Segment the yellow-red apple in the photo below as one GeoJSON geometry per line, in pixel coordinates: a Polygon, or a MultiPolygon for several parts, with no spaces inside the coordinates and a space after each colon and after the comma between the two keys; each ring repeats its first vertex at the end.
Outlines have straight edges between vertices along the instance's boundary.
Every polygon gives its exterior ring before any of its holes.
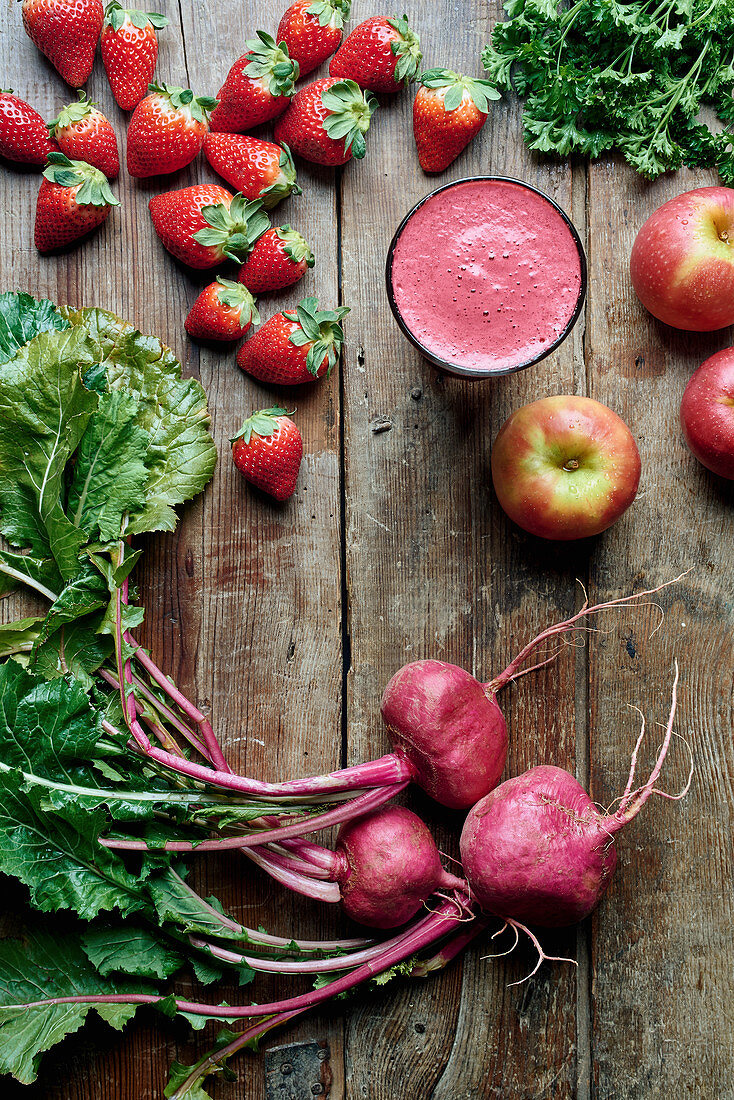
{"type": "Polygon", "coordinates": [[[639,230],[632,249],[630,267],[633,286],[643,305],[658,319],[675,328],[700,332],[716,330],[734,323],[734,188],[715,186],[696,189],[679,195],[665,203],[652,214],[639,230]]]}
{"type": "Polygon", "coordinates": [[[539,400],[521,408],[510,416],[498,433],[491,456],[492,477],[499,502],[511,519],[526,531],[546,539],[569,540],[598,534],[616,521],[635,499],[642,466],[637,446],[626,424],[615,412],[593,399],[575,396],[555,396],[539,400]]]}

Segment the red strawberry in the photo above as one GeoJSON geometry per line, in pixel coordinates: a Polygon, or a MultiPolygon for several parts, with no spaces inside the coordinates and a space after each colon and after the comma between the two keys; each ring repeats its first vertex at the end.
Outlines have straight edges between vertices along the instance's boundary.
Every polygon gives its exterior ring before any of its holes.
{"type": "Polygon", "coordinates": [[[377,92],[395,92],[415,79],[422,59],[419,37],[409,27],[407,17],[397,18],[373,17],[358,25],[348,36],[332,59],[329,68],[330,75],[341,78],[352,78],[360,87],[377,92]]]}
{"type": "Polygon", "coordinates": [[[424,171],[432,173],[441,172],[453,162],[486,122],[489,101],[499,99],[500,95],[490,82],[467,77],[449,70],[434,69],[424,72],[420,79],[421,86],[415,98],[413,110],[413,127],[420,165],[424,171]]]}
{"type": "Polygon", "coordinates": [[[63,108],[57,118],[48,124],[48,130],[51,137],[56,139],[60,150],[69,158],[85,161],[100,170],[110,179],[114,179],[119,173],[120,168],[117,141],[113,128],[107,119],[86,97],[84,91],[79,91],[79,101],[63,108]]]}
{"type": "Polygon", "coordinates": [[[115,100],[123,110],[133,110],[144,97],[153,78],[158,57],[158,43],[156,31],[168,25],[168,18],[156,13],[123,8],[116,0],[111,0],[106,9],[100,44],[102,59],[115,100]]]}
{"type": "Polygon", "coordinates": [[[2,90],[0,94],[0,155],[10,160],[28,164],[45,165],[49,153],[57,150],[56,143],[50,140],[47,127],[41,115],[28,104],[8,91],[2,90]]]}
{"type": "Polygon", "coordinates": [[[309,246],[301,234],[291,229],[290,224],[266,230],[256,243],[248,259],[241,269],[238,278],[239,282],[256,294],[279,290],[295,284],[302,278],[308,268],[314,265],[314,256],[309,246]]]}
{"type": "Polygon", "coordinates": [[[127,165],[129,174],[138,178],[172,173],[189,164],[200,153],[208,128],[207,114],[218,102],[210,97],[195,97],[191,90],[173,86],[150,84],[150,93],[137,106],[130,121],[127,145],[127,165]]]}
{"type": "Polygon", "coordinates": [[[205,138],[203,151],[210,165],[232,186],[249,199],[261,199],[264,208],[270,210],[291,193],[302,194],[301,189],[296,182],[296,173],[291,154],[287,146],[282,147],[267,141],[243,135],[224,133],[209,133],[205,138]]]}
{"type": "Polygon", "coordinates": [[[104,14],[102,0],[22,0],[22,16],[25,31],[37,47],[51,62],[65,81],[73,87],[80,87],[85,84],[92,70],[96,48],[102,26],[104,14]]]}
{"type": "Polygon", "coordinates": [[[285,42],[277,44],[271,36],[262,31],[257,31],[259,41],[246,41],[248,52],[235,62],[218,94],[219,105],[211,116],[212,130],[219,132],[241,132],[277,117],[285,110],[294,91],[294,85],[299,73],[298,64],[290,59],[285,42]]]}
{"type": "Polygon", "coordinates": [[[278,40],[286,43],[291,58],[299,63],[301,78],[316,68],[337,49],[342,38],[342,27],[350,12],[351,0],[296,0],[287,10],[281,19],[277,33],[278,40]]]}
{"type": "Polygon", "coordinates": [[[238,433],[231,439],[233,460],[236,467],[249,482],[281,502],[293,496],[303,453],[302,437],[297,427],[283,408],[275,407],[256,412],[247,419],[238,433]]]}
{"type": "Polygon", "coordinates": [[[326,78],[311,83],[297,93],[285,115],[275,124],[275,141],[288,144],[291,149],[306,159],[316,163],[333,166],[344,164],[353,157],[362,159],[366,151],[364,135],[369,128],[371,117],[378,104],[371,92],[363,92],[354,81],[326,78]]]}
{"type": "Polygon", "coordinates": [[[349,311],[349,307],[340,307],[333,311],[318,311],[317,298],[311,297],[303,300],[294,312],[279,312],[269,319],[256,334],[242,345],[237,355],[237,364],[248,373],[263,382],[276,385],[294,385],[313,381],[317,378],[330,373],[337,360],[344,338],[340,321],[349,311]]]}
{"type": "Polygon", "coordinates": [[[269,226],[269,220],[259,201],[247,202],[242,195],[234,195],[218,185],[196,185],[154,196],[148,203],[155,230],[166,249],[183,262],[193,268],[206,269],[220,264],[227,257],[240,262],[247,256],[256,240],[269,226]]]}
{"type": "Polygon", "coordinates": [[[82,161],[73,161],[61,153],[54,152],[49,155],[37,201],[35,228],[35,245],[40,252],[47,252],[62,247],[84,236],[103,222],[108,216],[112,207],[120,204],[109,188],[108,180],[101,171],[82,161]]]}
{"type": "Polygon", "coordinates": [[[218,277],[215,281],[205,287],[194,304],[185,321],[185,329],[190,336],[201,339],[231,341],[238,340],[254,324],[259,324],[259,315],[256,308],[254,298],[247,288],[239,283],[218,277]]]}

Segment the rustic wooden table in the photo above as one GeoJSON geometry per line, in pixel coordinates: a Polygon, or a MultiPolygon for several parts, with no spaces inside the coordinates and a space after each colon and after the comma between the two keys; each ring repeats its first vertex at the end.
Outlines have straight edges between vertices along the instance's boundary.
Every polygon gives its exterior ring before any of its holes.
{"type": "MultiPolygon", "coordinates": [[[[148,611],[144,637],[168,672],[210,711],[233,764],[267,779],[315,772],[379,755],[386,747],[378,703],[388,677],[405,661],[433,655],[490,675],[546,623],[565,617],[580,603],[580,578],[594,602],[651,586],[691,569],[686,581],[660,595],[664,624],[652,607],[608,616],[586,644],[504,693],[511,740],[508,775],[544,761],[572,769],[603,805],[621,792],[638,723],[633,703],[655,724],[667,716],[675,656],[682,666],[682,696],[677,724],[696,754],[694,787],[682,804],[655,800],[619,841],[620,868],[596,916],[577,929],[542,937],[551,952],[576,957],[579,966],[548,964],[529,982],[510,988],[533,964],[525,943],[506,960],[485,958],[494,949],[486,939],[440,977],[401,982],[311,1015],[265,1043],[266,1048],[312,1038],[329,1043],[332,1099],[652,1100],[673,1095],[715,1100],[734,1097],[732,942],[732,685],[734,612],[732,486],[701,468],[684,447],[676,419],[689,375],[710,353],[732,342],[728,331],[702,336],[673,333],[646,316],[630,289],[626,262],[636,229],[662,200],[714,177],[684,172],[649,185],[614,158],[572,165],[538,160],[523,148],[517,105],[498,103],[480,137],[440,180],[487,172],[520,177],[548,191],[572,217],[590,258],[588,303],[572,337],[538,367],[486,384],[460,382],[435,372],[403,340],[388,309],[382,277],[388,244],[401,215],[436,183],[418,168],[411,135],[411,93],[383,102],[368,136],[368,158],[339,172],[298,164],[304,194],[278,208],[314,245],[318,263],[297,292],[351,305],[343,363],[330,379],[287,396],[259,386],[236,369],[233,352],[201,349],[184,335],[183,320],[203,283],[172,261],[153,233],[146,201],[160,190],[215,178],[202,160],[169,180],[134,181],[124,173],[115,187],[123,204],[94,238],[63,255],[41,258],[32,245],[37,174],[3,169],[0,179],[2,283],[55,301],[104,306],[168,342],[207,390],[221,460],[211,486],[185,513],[177,535],[149,538],[139,579],[148,611]],[[555,545],[530,538],[505,520],[488,477],[491,442],[508,413],[534,398],[562,393],[589,394],[620,412],[639,441],[644,470],[638,501],[615,527],[588,543],[555,545]],[[231,465],[227,439],[250,411],[275,399],[296,405],[306,453],[296,496],[282,507],[250,490],[231,465]]],[[[38,1084],[27,1089],[3,1080],[2,1096],[52,1100],[142,1100],[160,1096],[170,1060],[191,1061],[207,1041],[150,1013],[123,1036],[92,1024],[45,1058],[38,1084]]],[[[172,21],[161,36],[160,77],[211,95],[256,28],[274,31],[286,0],[201,0],[157,5],[172,21]]],[[[290,896],[234,856],[196,865],[197,882],[251,924],[307,935],[343,927],[338,914],[290,896]]],[[[425,61],[481,75],[479,56],[500,6],[473,0],[412,0],[409,15],[423,37],[425,61]]],[[[5,0],[0,18],[1,80],[51,118],[73,96],[22,32],[19,5],[5,0]]],[[[235,1065],[237,1081],[212,1086],[219,1100],[266,1098],[264,1055],[244,1054],[235,1065]]],[[[410,801],[434,827],[445,852],[456,856],[460,820],[413,794],[410,801]]],[[[114,105],[99,59],[87,90],[113,121],[124,146],[125,117],[114,105]]],[[[688,755],[679,747],[665,767],[665,786],[674,791],[686,778],[688,755]]],[[[375,12],[368,0],[354,0],[351,26],[375,12]]],[[[260,302],[264,317],[282,306],[282,298],[260,302]]],[[[264,982],[256,995],[260,1001],[276,988],[264,982]]],[[[11,598],[6,615],[29,606],[11,598]]]]}

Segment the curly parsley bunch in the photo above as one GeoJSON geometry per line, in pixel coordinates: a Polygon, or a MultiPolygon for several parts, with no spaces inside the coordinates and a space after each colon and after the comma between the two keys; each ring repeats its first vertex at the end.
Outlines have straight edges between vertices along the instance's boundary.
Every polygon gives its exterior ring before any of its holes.
{"type": "Polygon", "coordinates": [[[506,0],[507,21],[497,24],[482,57],[489,79],[501,88],[514,88],[524,100],[523,126],[525,141],[532,150],[565,156],[576,151],[593,158],[616,148],[636,170],[649,179],[680,167],[717,167],[725,183],[734,184],[734,134],[729,128],[734,119],[734,0],[577,0],[569,5],[548,0],[506,0]]]}

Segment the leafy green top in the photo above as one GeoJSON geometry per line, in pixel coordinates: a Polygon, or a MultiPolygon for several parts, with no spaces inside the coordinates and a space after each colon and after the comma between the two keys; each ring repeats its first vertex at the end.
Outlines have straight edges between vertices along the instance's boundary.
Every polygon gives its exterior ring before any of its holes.
{"type": "Polygon", "coordinates": [[[281,143],[282,151],[279,158],[280,176],[275,182],[263,190],[260,196],[265,209],[271,209],[290,194],[301,195],[303,190],[297,183],[295,166],[290,149],[287,144],[281,143]]]}
{"type": "Polygon", "coordinates": [[[138,29],[144,29],[149,25],[156,29],[160,29],[168,25],[169,21],[166,17],[157,13],[125,8],[116,0],[112,0],[108,5],[105,11],[105,25],[110,26],[114,32],[121,30],[127,19],[138,29]]]}
{"type": "Polygon", "coordinates": [[[87,97],[83,89],[78,90],[78,101],[69,104],[61,110],[58,117],[47,124],[50,136],[55,137],[58,130],[66,128],[76,122],[81,121],[94,112],[95,106],[87,97]]]}
{"type": "Polygon", "coordinates": [[[272,36],[263,31],[257,30],[257,40],[246,41],[247,61],[243,71],[250,79],[266,79],[270,94],[275,97],[291,97],[295,92],[295,85],[300,71],[298,62],[290,58],[286,42],[276,43],[272,36]]]}
{"type": "Polygon", "coordinates": [[[278,428],[278,417],[292,415],[285,409],[278,406],[257,411],[245,420],[242,426],[235,436],[231,437],[230,442],[234,443],[242,438],[244,444],[249,444],[253,433],[263,438],[271,436],[278,428]]]}
{"type": "Polygon", "coordinates": [[[365,156],[366,146],[364,135],[369,128],[372,115],[378,106],[377,98],[370,92],[362,90],[356,82],[350,79],[345,79],[337,82],[321,92],[322,102],[329,112],[323,122],[323,128],[331,139],[336,140],[344,139],[344,153],[351,151],[354,158],[361,159],[365,156]]]}
{"type": "Polygon", "coordinates": [[[208,225],[194,234],[194,238],[199,244],[217,249],[222,257],[226,257],[242,264],[259,238],[270,226],[270,221],[264,209],[262,199],[246,200],[241,193],[237,193],[232,200],[229,209],[222,203],[213,204],[202,207],[201,212],[208,225]]]}
{"type": "Polygon", "coordinates": [[[216,281],[218,287],[216,293],[220,302],[229,308],[238,311],[240,322],[243,326],[248,323],[257,325],[260,321],[259,314],[255,304],[255,300],[251,292],[242,284],[217,276],[216,281]]]}
{"type": "Polygon", "coordinates": [[[108,180],[101,171],[84,161],[70,159],[61,152],[48,153],[47,165],[43,173],[44,178],[50,182],[63,187],[75,188],[74,198],[77,205],[112,206],[120,206],[119,201],[111,191],[108,180]]]}
{"type": "Polygon", "coordinates": [[[484,114],[488,113],[488,102],[501,98],[499,93],[489,81],[480,79],[474,79],[450,70],[438,69],[424,71],[420,78],[420,83],[424,86],[431,89],[446,89],[443,99],[443,105],[446,112],[451,112],[460,107],[466,92],[478,110],[484,114]]]}
{"type": "Polygon", "coordinates": [[[400,35],[391,42],[391,51],[397,58],[397,62],[394,75],[396,81],[408,84],[415,80],[422,57],[419,37],[409,26],[407,16],[404,15],[400,18],[396,17],[388,20],[389,25],[400,35]]]}
{"type": "Polygon", "coordinates": [[[319,311],[317,298],[311,296],[301,301],[294,312],[283,312],[288,321],[297,322],[299,327],[293,331],[289,338],[291,343],[300,347],[310,345],[307,357],[307,369],[316,377],[324,361],[328,360],[327,377],[335,365],[343,343],[344,335],[340,322],[350,311],[350,307],[340,307],[332,311],[319,311]]]}
{"type": "Polygon", "coordinates": [[[304,237],[298,232],[292,229],[289,224],[285,224],[275,229],[278,238],[284,243],[284,250],[286,254],[294,263],[298,264],[305,261],[308,268],[314,267],[315,257],[304,237]]]}
{"type": "Polygon", "coordinates": [[[203,489],[213,470],[217,454],[209,432],[205,394],[196,379],[181,380],[178,360],[155,338],[142,335],[133,326],[102,310],[65,310],[61,316],[27,296],[4,296],[0,302],[0,319],[9,318],[5,347],[29,331],[22,326],[55,327],[37,334],[0,367],[0,532],[24,554],[0,553],[0,571],[7,577],[28,581],[54,597],[66,581],[84,577],[83,553],[119,541],[122,535],[175,528],[174,507],[203,489]]]}
{"type": "Polygon", "coordinates": [[[317,15],[320,27],[330,26],[335,29],[341,29],[349,16],[351,8],[351,0],[316,0],[306,8],[306,14],[317,15]]]}
{"type": "Polygon", "coordinates": [[[496,25],[482,58],[490,80],[501,88],[513,87],[525,101],[523,119],[525,141],[532,150],[563,156],[579,152],[593,158],[617,148],[637,171],[649,178],[680,167],[717,167],[725,183],[734,184],[734,138],[729,128],[734,119],[734,58],[731,51],[734,11],[731,0],[665,0],[656,7],[641,0],[576,0],[566,7],[555,0],[506,0],[507,21],[496,25]],[[725,127],[711,129],[700,115],[702,107],[712,107],[725,127]]]}
{"type": "Polygon", "coordinates": [[[164,83],[151,83],[148,88],[149,93],[158,95],[167,100],[175,110],[200,123],[207,123],[208,113],[217,107],[219,101],[215,97],[205,96],[195,97],[191,89],[168,85],[164,83]]]}

